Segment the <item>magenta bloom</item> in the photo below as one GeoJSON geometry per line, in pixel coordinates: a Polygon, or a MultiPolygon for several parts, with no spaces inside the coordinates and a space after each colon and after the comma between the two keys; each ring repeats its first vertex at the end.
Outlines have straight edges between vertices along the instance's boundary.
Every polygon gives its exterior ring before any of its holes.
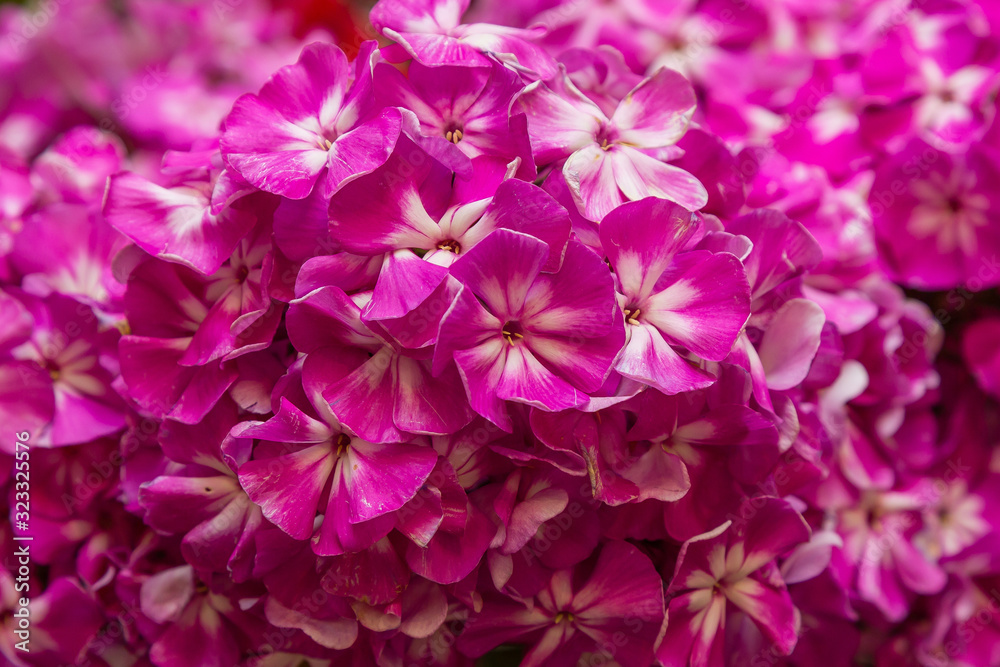
{"type": "Polygon", "coordinates": [[[505,228],[531,235],[545,242],[552,252],[544,268],[551,271],[558,268],[570,233],[569,215],[552,197],[535,185],[510,177],[496,161],[481,156],[473,161],[471,178],[461,178],[408,140],[404,138],[383,166],[347,185],[330,200],[329,211],[331,234],[347,252],[371,255],[406,249],[420,252],[424,260],[439,266],[449,266],[495,230],[505,228]],[[401,171],[411,174],[407,179],[399,179],[401,171]]]}
{"type": "MultiPolygon", "coordinates": [[[[104,210],[105,219],[116,229],[129,238],[145,251],[160,258],[182,264],[207,275],[214,273],[231,255],[239,242],[254,226],[256,219],[250,211],[230,207],[223,210],[213,210],[212,201],[214,189],[212,184],[203,180],[182,183],[172,188],[164,188],[133,173],[118,173],[110,179],[104,210]]],[[[221,180],[215,187],[223,185],[221,180]]]]}
{"type": "MultiPolygon", "coordinates": [[[[291,339],[297,347],[308,355],[304,370],[305,383],[322,395],[339,421],[362,437],[374,442],[407,440],[406,433],[439,434],[452,432],[467,424],[473,417],[453,369],[441,377],[432,376],[430,359],[425,351],[406,349],[376,322],[370,326],[363,321],[361,307],[370,297],[370,293],[362,294],[355,300],[335,286],[324,286],[293,302],[289,310],[287,321],[291,339]]],[[[424,319],[417,331],[403,323],[410,336],[423,337],[432,333],[435,323],[424,319]]]]}
{"type": "MultiPolygon", "coordinates": [[[[318,183],[323,196],[328,197],[346,182],[379,166],[388,156],[401,130],[402,117],[392,108],[375,114],[370,65],[366,56],[356,59],[353,76],[343,51],[332,45],[317,43],[306,46],[297,62],[281,69],[255,94],[245,95],[238,100],[226,120],[221,145],[224,160],[247,181],[260,189],[294,199],[305,198],[318,183]]],[[[362,50],[369,55],[374,46],[369,42],[362,50]]]]}
{"type": "Polygon", "coordinates": [[[670,394],[702,388],[713,382],[712,375],[680,355],[673,346],[685,349],[705,360],[720,361],[728,356],[750,313],[750,292],[742,265],[733,254],[697,250],[685,252],[704,233],[688,211],[675,204],[653,198],[624,204],[605,217],[600,226],[601,241],[616,275],[625,316],[628,341],[614,367],[619,373],[670,394]]]}
{"type": "Polygon", "coordinates": [[[532,181],[535,172],[523,114],[510,115],[512,99],[521,91],[523,84],[515,72],[499,64],[486,67],[452,66],[428,67],[413,62],[405,76],[396,68],[384,63],[374,67],[375,96],[380,105],[401,107],[413,111],[419,120],[421,133],[429,137],[443,138],[471,158],[486,155],[502,159],[505,163],[520,157],[519,177],[532,181]]]}
{"type": "Polygon", "coordinates": [[[1000,181],[1000,154],[978,143],[963,155],[949,155],[920,142],[913,142],[904,151],[885,164],[878,172],[869,199],[883,260],[890,274],[905,284],[927,290],[947,289],[960,285],[969,285],[975,290],[1000,283],[1000,272],[995,264],[1000,242],[995,214],[997,207],[997,185],[1000,181]]]}
{"type": "Polygon", "coordinates": [[[237,426],[232,433],[234,437],[261,440],[252,459],[239,467],[240,483],[269,520],[296,539],[307,539],[314,535],[314,550],[323,556],[365,549],[389,532],[394,523],[393,511],[399,509],[414,496],[434,467],[438,456],[432,448],[420,443],[376,444],[362,440],[336,424],[327,424],[300,411],[291,402],[282,400],[278,413],[267,422],[249,422],[237,426]],[[314,530],[314,520],[323,498],[328,498],[321,525],[314,530]]]}
{"type": "Polygon", "coordinates": [[[472,409],[508,431],[512,422],[503,401],[515,401],[548,410],[560,410],[580,405],[587,400],[587,392],[597,390],[604,382],[623,343],[622,319],[615,303],[610,273],[596,255],[577,242],[570,242],[561,270],[553,274],[541,273],[550,252],[545,243],[516,231],[496,230],[452,266],[451,273],[465,284],[441,321],[434,361],[436,373],[445,370],[452,358],[458,366],[472,409]]]}
{"type": "Polygon", "coordinates": [[[602,549],[591,567],[557,571],[527,606],[519,601],[498,597],[484,603],[482,611],[471,619],[460,638],[460,649],[475,657],[504,642],[527,642],[532,646],[520,664],[529,666],[548,665],[575,665],[582,655],[590,654],[601,660],[614,660],[623,665],[647,665],[653,658],[653,648],[659,634],[663,617],[663,592],[661,580],[647,557],[633,546],[624,542],[609,542],[602,549]],[[614,641],[623,635],[628,641],[614,641]]]}
{"type": "Polygon", "coordinates": [[[669,601],[667,629],[657,651],[658,661],[667,667],[722,667],[725,663],[724,641],[729,604],[745,612],[783,655],[790,653],[796,644],[799,621],[792,602],[774,565],[775,559],[809,537],[809,530],[802,517],[783,501],[771,498],[759,498],[745,502],[752,507],[749,518],[736,525],[725,524],[714,530],[689,540],[682,546],[668,594],[673,598],[669,601]]]}
{"type": "Polygon", "coordinates": [[[95,312],[89,306],[56,294],[42,299],[15,290],[0,293],[0,313],[4,314],[0,333],[0,413],[11,424],[18,423],[30,428],[37,443],[53,446],[78,444],[114,433],[125,426],[125,404],[112,387],[112,381],[119,368],[112,355],[121,334],[116,328],[101,325],[95,312]]]}
{"type": "Polygon", "coordinates": [[[518,99],[528,117],[529,131],[536,162],[543,166],[566,158],[562,171],[582,213],[591,220],[599,221],[620,204],[653,196],[670,199],[693,211],[701,208],[709,201],[705,187],[690,173],[662,161],[679,155],[673,147],[686,131],[695,107],[694,93],[687,81],[674,70],[661,69],[641,82],[627,94],[610,116],[582,94],[564,73],[546,82],[536,82],[527,87],[518,99]]]}

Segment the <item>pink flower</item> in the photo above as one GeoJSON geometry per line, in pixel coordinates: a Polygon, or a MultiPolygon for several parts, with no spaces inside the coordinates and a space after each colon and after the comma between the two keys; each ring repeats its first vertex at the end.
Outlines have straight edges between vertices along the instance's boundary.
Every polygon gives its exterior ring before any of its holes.
{"type": "Polygon", "coordinates": [[[688,540],[681,548],[673,578],[667,592],[669,596],[667,630],[657,650],[657,659],[665,666],[694,667],[721,666],[725,664],[723,644],[730,605],[746,613],[774,644],[779,653],[786,655],[795,647],[799,625],[798,615],[774,564],[775,559],[809,537],[809,530],[801,516],[780,499],[758,498],[745,502],[752,507],[748,518],[735,525],[725,524],[714,530],[688,540]]]}
{"type": "Polygon", "coordinates": [[[707,194],[703,185],[688,172],[661,161],[679,156],[673,147],[686,131],[695,106],[694,94],[688,82],[676,72],[664,68],[643,80],[624,97],[610,117],[583,95],[563,72],[546,82],[537,81],[524,89],[517,101],[528,116],[529,133],[536,162],[543,166],[566,158],[562,171],[582,213],[591,220],[600,221],[614,208],[627,201],[655,196],[675,201],[690,210],[698,210],[707,203],[707,194]]]}
{"type": "Polygon", "coordinates": [[[434,361],[435,370],[442,373],[454,359],[473,409],[508,431],[512,422],[503,401],[516,401],[549,410],[560,410],[580,405],[587,400],[586,392],[598,389],[605,381],[623,340],[622,320],[614,301],[610,274],[596,255],[577,242],[570,242],[560,271],[552,274],[541,273],[551,251],[545,243],[523,233],[497,229],[451,267],[451,274],[464,283],[441,323],[434,361]]]}
{"type": "Polygon", "coordinates": [[[401,131],[402,117],[394,108],[375,113],[369,59],[375,46],[369,42],[355,62],[353,78],[346,58],[340,48],[317,42],[306,47],[297,62],[281,69],[255,94],[245,95],[238,100],[226,120],[221,145],[224,160],[247,181],[260,189],[294,199],[305,198],[318,183],[322,196],[327,197],[353,178],[371,171],[385,161],[401,131]]]}

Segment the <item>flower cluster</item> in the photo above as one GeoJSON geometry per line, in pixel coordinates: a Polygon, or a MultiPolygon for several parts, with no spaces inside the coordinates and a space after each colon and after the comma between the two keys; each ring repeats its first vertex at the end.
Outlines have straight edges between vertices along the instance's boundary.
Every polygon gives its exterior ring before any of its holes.
{"type": "Polygon", "coordinates": [[[1000,11],[973,1],[534,0],[378,0],[362,29],[352,7],[300,1],[280,10],[256,0],[48,2],[0,9],[0,101],[0,464],[16,468],[15,433],[31,442],[30,520],[19,520],[26,486],[3,479],[0,655],[12,666],[53,667],[459,667],[477,665],[664,667],[980,667],[1000,662],[1000,299],[1000,127],[993,122],[1000,79],[1000,11]],[[30,652],[14,613],[30,589],[30,652]],[[29,573],[12,558],[18,538],[32,538],[29,573]]]}

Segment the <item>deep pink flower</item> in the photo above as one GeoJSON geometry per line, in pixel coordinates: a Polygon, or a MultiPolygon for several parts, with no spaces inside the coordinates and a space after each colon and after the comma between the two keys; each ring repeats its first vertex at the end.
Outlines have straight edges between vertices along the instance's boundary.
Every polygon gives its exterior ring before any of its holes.
{"type": "Polygon", "coordinates": [[[611,276],[597,256],[578,242],[570,241],[561,269],[555,274],[541,273],[551,252],[545,243],[522,233],[500,229],[488,236],[451,267],[451,273],[464,284],[442,321],[434,361],[435,370],[442,373],[454,359],[474,410],[509,431],[512,422],[503,401],[521,402],[549,410],[560,410],[580,405],[587,400],[587,392],[601,388],[623,343],[622,318],[614,302],[611,276]]]}
{"type": "Polygon", "coordinates": [[[654,644],[660,632],[663,616],[663,591],[661,579],[646,556],[626,542],[607,542],[592,565],[557,571],[530,604],[495,596],[485,601],[482,611],[471,618],[459,639],[459,649],[474,656],[482,655],[495,646],[507,642],[525,642],[532,645],[521,665],[574,665],[584,655],[589,654],[600,660],[616,660],[619,664],[644,665],[652,661],[654,644]]]}
{"type": "Polygon", "coordinates": [[[255,94],[248,94],[238,100],[226,120],[221,145],[224,158],[243,178],[260,189],[294,199],[305,198],[318,182],[321,195],[328,197],[346,182],[377,167],[386,159],[401,131],[402,117],[396,109],[388,109],[375,113],[370,61],[375,44],[368,42],[355,62],[353,77],[344,53],[334,45],[315,43],[306,47],[296,64],[282,68],[255,94]]]}
{"type": "Polygon", "coordinates": [[[121,333],[115,328],[102,324],[91,307],[66,297],[54,295],[41,299],[16,290],[0,291],[0,308],[4,321],[0,331],[0,395],[4,396],[0,404],[5,419],[29,427],[37,443],[52,446],[77,444],[117,432],[125,426],[125,404],[111,386],[118,369],[114,353],[121,333]]]}
{"type": "Polygon", "coordinates": [[[687,81],[675,71],[663,68],[643,80],[625,96],[610,116],[583,95],[563,72],[546,82],[538,81],[528,86],[517,100],[527,115],[533,153],[540,166],[566,159],[562,171],[582,213],[591,220],[599,221],[623,202],[655,196],[675,201],[690,210],[698,210],[708,202],[705,187],[688,172],[662,161],[679,155],[674,146],[686,131],[695,106],[694,92],[687,81]]]}
{"type": "Polygon", "coordinates": [[[657,650],[657,659],[666,667],[720,667],[725,664],[724,639],[730,604],[747,614],[773,643],[780,654],[790,654],[796,643],[800,620],[774,564],[775,559],[809,538],[809,530],[802,517],[785,502],[774,498],[758,498],[745,502],[753,505],[749,517],[734,525],[728,523],[684,543],[667,593],[670,598],[666,633],[657,650]]]}
{"type": "Polygon", "coordinates": [[[743,268],[738,258],[730,254],[699,250],[686,252],[704,232],[688,211],[675,204],[653,198],[623,204],[605,217],[600,226],[601,241],[617,279],[620,303],[625,313],[627,342],[614,367],[619,373],[670,394],[706,387],[714,380],[712,375],[678,353],[671,345],[682,348],[705,360],[720,361],[728,356],[750,313],[750,294],[743,268]]]}
{"type": "Polygon", "coordinates": [[[975,290],[1000,283],[1000,273],[994,265],[1000,246],[995,219],[997,184],[1000,180],[1000,156],[982,144],[973,145],[966,154],[952,155],[941,152],[922,142],[914,141],[879,169],[869,198],[882,260],[890,276],[906,285],[928,290],[946,289],[966,284],[975,290]]]}

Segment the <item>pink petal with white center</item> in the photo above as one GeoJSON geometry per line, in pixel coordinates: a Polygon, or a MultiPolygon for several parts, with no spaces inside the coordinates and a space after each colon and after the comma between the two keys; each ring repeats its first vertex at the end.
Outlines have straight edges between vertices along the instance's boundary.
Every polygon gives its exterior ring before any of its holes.
{"type": "Polygon", "coordinates": [[[680,356],[667,342],[657,328],[649,324],[627,325],[629,339],[615,364],[615,370],[624,376],[656,388],[665,394],[672,395],[703,388],[710,386],[716,380],[712,374],[680,356]]]}
{"type": "Polygon", "coordinates": [[[370,520],[400,508],[415,495],[437,463],[438,455],[430,446],[409,444],[375,444],[362,440],[354,439],[350,444],[342,464],[345,483],[350,496],[350,523],[357,523],[370,520]]]}
{"type": "Polygon", "coordinates": [[[396,361],[395,378],[397,392],[393,412],[393,422],[399,429],[413,433],[439,435],[454,433],[469,423],[475,415],[469,404],[457,370],[450,366],[438,377],[432,376],[429,362],[399,355],[396,361]]]}
{"type": "Polygon", "coordinates": [[[587,582],[573,597],[571,607],[575,617],[574,622],[580,630],[596,641],[598,646],[603,646],[625,627],[632,632],[632,641],[618,647],[615,658],[623,664],[648,664],[653,658],[653,648],[660,632],[664,613],[663,585],[662,580],[649,558],[628,542],[610,541],[604,545],[587,582]]]}
{"type": "Polygon", "coordinates": [[[401,139],[385,163],[372,172],[343,187],[330,199],[329,214],[332,237],[350,252],[369,255],[409,248],[433,249],[439,233],[438,223],[426,211],[418,187],[429,175],[444,168],[420,148],[407,139],[401,139]],[[403,173],[407,174],[406,179],[399,176],[403,173]]]}
{"type": "Polygon", "coordinates": [[[821,341],[820,337],[826,319],[822,307],[805,299],[792,299],[783,304],[770,321],[758,348],[758,354],[766,376],[768,389],[787,390],[800,384],[808,373],[821,341]]]}
{"type": "Polygon", "coordinates": [[[778,210],[762,209],[741,217],[727,226],[727,231],[747,237],[753,244],[753,249],[743,262],[753,298],[757,298],[769,292],[782,283],[801,274],[816,265],[822,258],[822,250],[811,234],[800,224],[778,210]]]}
{"type": "Polygon", "coordinates": [[[726,600],[722,595],[709,595],[704,591],[695,591],[680,595],[670,601],[667,612],[666,630],[657,649],[656,658],[663,667],[721,667],[725,666],[724,647],[726,600]]]}
{"type": "Polygon", "coordinates": [[[426,300],[439,286],[448,274],[446,269],[424,261],[408,249],[396,251],[386,255],[372,298],[363,311],[362,318],[367,322],[374,320],[393,319],[404,317],[426,300]]]}
{"type": "Polygon", "coordinates": [[[480,23],[469,23],[461,27],[463,42],[473,46],[484,53],[490,54],[506,66],[529,78],[550,79],[563,72],[546,49],[531,42],[547,33],[545,29],[539,26],[530,26],[524,29],[480,23]]]}
{"type": "Polygon", "coordinates": [[[496,395],[502,399],[523,403],[551,411],[558,411],[578,406],[587,400],[586,394],[576,389],[564,380],[547,369],[524,344],[511,345],[504,343],[508,347],[500,381],[496,388],[496,395]]]}
{"type": "Polygon", "coordinates": [[[492,60],[477,47],[451,36],[443,34],[424,34],[408,32],[401,32],[385,27],[381,33],[387,38],[394,40],[397,44],[383,51],[385,59],[391,62],[400,62],[411,59],[427,66],[455,66],[486,67],[492,64],[492,60]]]}
{"type": "Polygon", "coordinates": [[[494,232],[466,253],[451,268],[451,274],[464,283],[483,300],[496,317],[505,320],[518,317],[524,308],[528,292],[548,258],[549,250],[545,243],[528,235],[504,229],[494,232]]]}
{"type": "Polygon", "coordinates": [[[748,577],[734,583],[727,583],[723,590],[729,601],[742,610],[756,622],[757,626],[783,655],[790,655],[797,642],[800,622],[793,603],[786,590],[764,583],[753,577],[748,577]]]}
{"type": "Polygon", "coordinates": [[[400,110],[392,108],[383,111],[373,119],[339,136],[332,145],[328,155],[329,169],[325,178],[321,180],[319,187],[322,196],[330,197],[346,184],[360,176],[372,172],[387,161],[402,133],[404,120],[400,110]]]}
{"type": "Polygon", "coordinates": [[[776,498],[765,498],[763,503],[756,501],[754,507],[756,511],[747,521],[741,532],[745,537],[744,560],[739,569],[740,573],[748,574],[757,570],[786,553],[799,544],[806,543],[810,539],[811,531],[802,516],[787,501],[776,498]]]}
{"type": "Polygon", "coordinates": [[[671,69],[661,68],[645,79],[622,99],[610,120],[618,132],[616,140],[642,148],[653,148],[674,145],[684,135],[696,106],[695,93],[690,83],[679,73],[671,69]]]}
{"type": "MultiPolygon", "coordinates": [[[[313,121],[320,127],[330,127],[335,123],[347,95],[348,82],[351,74],[346,56],[340,49],[331,44],[316,42],[304,47],[296,63],[279,69],[260,90],[260,98],[271,106],[287,121],[294,122],[298,121],[305,125],[307,121],[313,121]]],[[[221,144],[227,143],[224,136],[221,144]]]]}
{"type": "MultiPolygon", "coordinates": [[[[594,251],[574,240],[567,247],[561,270],[557,273],[540,275],[533,282],[525,295],[523,308],[519,319],[526,331],[535,334],[580,338],[597,337],[607,333],[621,320],[615,300],[614,284],[606,265],[594,251]]],[[[490,236],[507,235],[512,233],[501,230],[490,236]]]]}
{"type": "Polygon", "coordinates": [[[313,532],[313,525],[322,494],[333,471],[335,463],[331,443],[324,442],[273,458],[249,461],[240,468],[239,475],[240,482],[250,498],[261,507],[264,516],[288,534],[299,540],[307,539],[313,532]]]}
{"type": "Polygon", "coordinates": [[[317,420],[303,412],[285,397],[280,397],[278,410],[273,417],[263,422],[243,422],[236,425],[231,432],[234,437],[255,439],[281,443],[314,444],[326,442],[334,435],[330,426],[317,420]]]}
{"type": "Polygon", "coordinates": [[[294,121],[283,118],[278,111],[256,96],[248,94],[237,100],[226,120],[226,130],[223,136],[222,150],[229,165],[245,179],[259,189],[293,199],[303,199],[312,192],[317,180],[328,164],[328,151],[319,144],[321,136],[314,130],[301,127],[294,121]]]}
{"type": "Polygon", "coordinates": [[[570,155],[589,145],[597,147],[596,138],[606,118],[600,109],[575,88],[563,72],[547,84],[538,81],[525,88],[517,99],[517,105],[527,116],[533,153],[538,164],[545,165],[570,155]]]}
{"type": "Polygon", "coordinates": [[[663,275],[657,288],[661,290],[638,304],[641,308],[640,320],[655,326],[671,342],[680,344],[706,360],[719,361],[727,357],[750,313],[750,299],[740,261],[728,254],[709,255],[704,251],[696,251],[677,256],[669,272],[663,275]]]}
{"type": "Polygon", "coordinates": [[[641,300],[650,295],[659,278],[670,265],[674,257],[699,230],[700,222],[692,219],[690,212],[675,203],[651,197],[638,201],[624,203],[606,216],[601,222],[599,230],[602,245],[619,281],[622,293],[631,299],[641,300]]]}
{"type": "Polygon", "coordinates": [[[441,321],[438,340],[434,353],[433,368],[436,375],[440,375],[452,360],[456,362],[472,408],[479,413],[507,430],[511,429],[510,420],[502,401],[497,398],[495,389],[502,375],[505,358],[504,346],[505,342],[501,334],[502,322],[488,312],[478,301],[469,288],[463,287],[441,321]]]}
{"type": "Polygon", "coordinates": [[[249,182],[261,189],[295,199],[301,199],[310,193],[317,178],[328,162],[327,149],[319,142],[324,138],[332,141],[337,139],[337,118],[345,99],[349,74],[346,58],[340,49],[332,45],[316,43],[306,47],[296,63],[280,69],[261,89],[259,95],[248,94],[237,100],[225,123],[225,131],[221,140],[221,148],[226,161],[249,182]]]}
{"type": "Polygon", "coordinates": [[[405,439],[393,420],[397,388],[395,380],[397,357],[390,347],[383,347],[375,352],[373,356],[345,377],[331,384],[322,393],[340,422],[348,427],[364,439],[377,442],[387,441],[396,442],[405,439]]]}
{"type": "Polygon", "coordinates": [[[602,387],[609,376],[614,360],[621,350],[625,341],[625,334],[621,319],[617,319],[612,326],[611,330],[602,335],[589,337],[558,336],[545,334],[532,334],[526,344],[532,354],[547,368],[585,392],[597,391],[602,387]]]}
{"type": "Polygon", "coordinates": [[[458,645],[464,654],[474,656],[484,655],[497,646],[509,642],[513,642],[550,625],[553,620],[538,606],[530,607],[520,602],[504,597],[491,598],[484,603],[483,611],[470,618],[458,640],[458,645]]]}
{"type": "Polygon", "coordinates": [[[469,4],[468,0],[380,0],[371,11],[370,18],[372,24],[378,31],[388,28],[404,32],[414,32],[445,33],[457,27],[461,21],[461,17],[468,8],[469,4]]]}
{"type": "Polygon", "coordinates": [[[661,331],[670,341],[681,345],[704,359],[720,361],[728,356],[750,313],[749,291],[742,266],[734,256],[724,253],[713,255],[703,251],[693,251],[676,257],[669,271],[662,276],[657,292],[639,305],[643,306],[641,317],[661,331]]]}
{"type": "Polygon", "coordinates": [[[615,145],[608,150],[614,178],[619,188],[626,198],[636,200],[651,196],[663,198],[677,203],[689,210],[696,211],[704,207],[708,201],[708,193],[704,186],[695,176],[680,168],[656,159],[630,146],[615,145]]]}
{"type": "Polygon", "coordinates": [[[619,188],[614,169],[614,164],[610,153],[596,144],[588,144],[571,155],[564,164],[562,171],[566,183],[581,213],[589,220],[598,222],[627,200],[619,188]]]}
{"type": "Polygon", "coordinates": [[[675,566],[674,573],[667,590],[668,595],[689,589],[711,587],[715,581],[722,578],[726,572],[726,549],[732,529],[732,521],[727,521],[714,529],[691,538],[683,543],[675,566]]]}
{"type": "Polygon", "coordinates": [[[110,177],[103,214],[110,225],[130,238],[146,251],[163,259],[181,263],[207,275],[214,273],[233,252],[239,242],[255,224],[255,216],[248,212],[230,208],[215,216],[209,210],[209,201],[204,193],[192,188],[179,188],[167,189],[146,180],[134,173],[126,172],[110,177]]]}

